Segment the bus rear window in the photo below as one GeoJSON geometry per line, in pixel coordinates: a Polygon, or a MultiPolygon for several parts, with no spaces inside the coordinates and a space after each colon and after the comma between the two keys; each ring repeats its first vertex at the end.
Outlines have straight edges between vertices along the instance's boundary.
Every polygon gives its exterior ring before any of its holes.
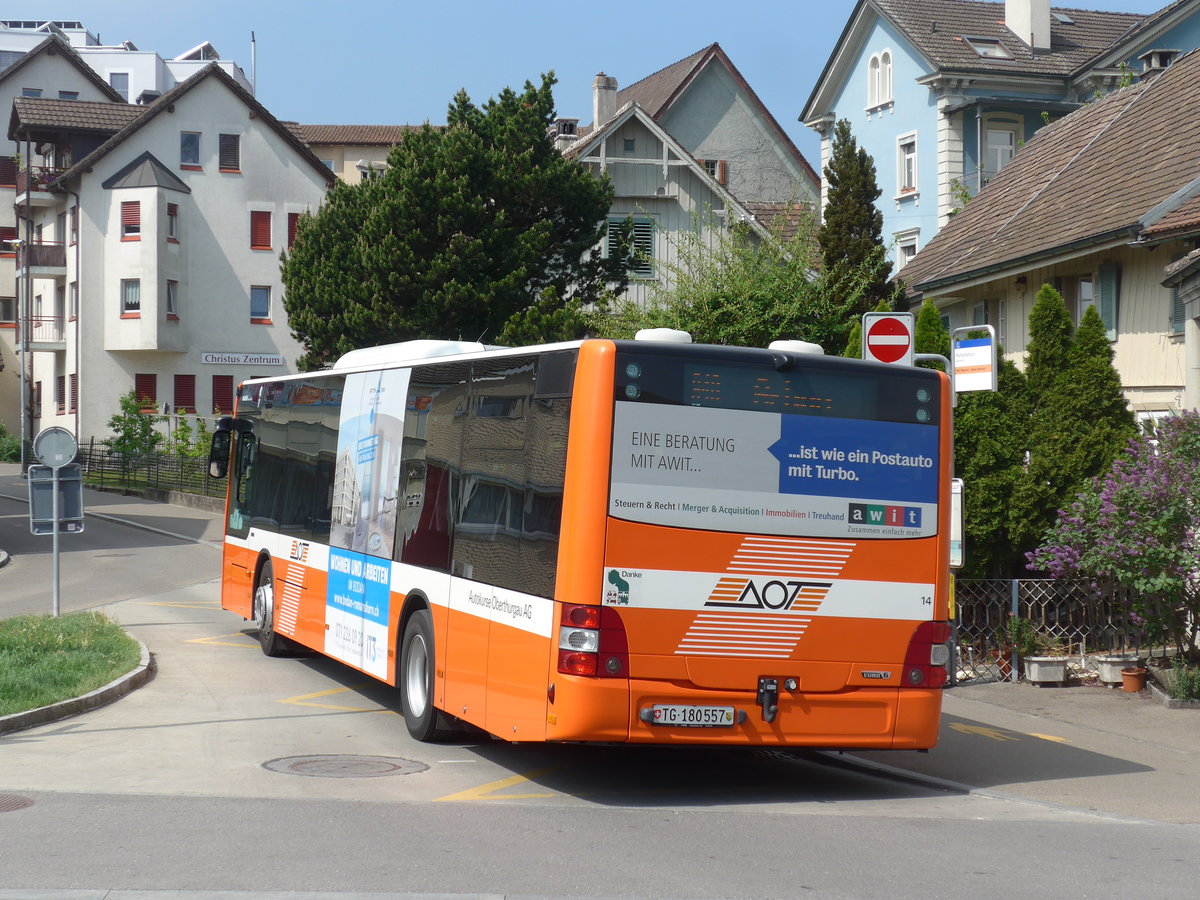
{"type": "Polygon", "coordinates": [[[931,371],[896,367],[868,366],[842,359],[729,348],[706,347],[703,354],[684,348],[622,350],[617,356],[616,395],[618,400],[683,406],[937,425],[940,413],[938,376],[931,371]]]}

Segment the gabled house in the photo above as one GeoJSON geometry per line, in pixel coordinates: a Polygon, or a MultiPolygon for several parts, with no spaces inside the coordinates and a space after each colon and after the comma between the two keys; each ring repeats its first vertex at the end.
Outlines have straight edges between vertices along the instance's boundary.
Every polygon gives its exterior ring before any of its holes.
{"type": "Polygon", "coordinates": [[[603,251],[607,255],[612,250],[613,226],[632,221],[632,242],[636,256],[625,297],[646,303],[651,285],[669,277],[671,264],[678,258],[680,235],[699,233],[703,241],[713,240],[715,231],[722,231],[735,222],[747,222],[764,240],[768,235],[767,227],[742,206],[705,166],[678,143],[636,102],[628,104],[598,129],[589,129],[588,135],[571,146],[564,154],[586,165],[598,177],[607,175],[615,187],[615,196],[609,215],[610,230],[603,251]]]}
{"type": "Polygon", "coordinates": [[[403,141],[405,135],[420,126],[398,125],[317,125],[295,124],[291,128],[341,181],[356,183],[372,176],[386,167],[388,154],[392,148],[403,141]]]}
{"type": "Polygon", "coordinates": [[[104,435],[122,394],[134,388],[147,410],[208,416],[231,409],[235,384],[247,376],[291,372],[301,349],[290,333],[283,309],[278,254],[290,244],[298,215],[317,208],[335,175],[224,69],[213,63],[147,105],[22,97],[14,99],[8,133],[26,160],[40,158],[46,165],[20,171],[14,196],[20,245],[15,258],[20,311],[15,338],[27,353],[22,376],[26,435],[52,424],[69,428],[83,439],[104,435]]]}
{"type": "Polygon", "coordinates": [[[632,272],[627,296],[644,301],[653,286],[669,276],[669,260],[683,232],[692,232],[698,219],[708,219],[703,226],[724,228],[743,220],[764,237],[773,226],[794,227],[796,208],[816,209],[819,177],[718,44],[713,44],[621,90],[614,77],[601,73],[594,78],[592,125],[580,127],[577,119],[559,118],[554,129],[559,148],[613,178],[617,193],[610,222],[633,215],[640,263],[632,272]]]}
{"type": "Polygon", "coordinates": [[[967,0],[859,0],[800,117],[822,136],[822,169],[830,157],[833,126],[842,117],[849,121],[857,143],[873,158],[876,168],[885,243],[890,245],[897,270],[925,246],[958,208],[994,176],[1043,125],[1116,88],[1167,67],[1184,52],[1200,46],[1200,0],[1177,0],[1151,15],[1052,8],[1049,0],[1007,0],[998,3],[967,0]]]}
{"type": "Polygon", "coordinates": [[[1061,293],[1076,326],[1089,305],[1095,305],[1107,327],[1121,380],[1132,409],[1146,419],[1200,404],[1200,332],[1197,328],[1196,248],[1200,242],[1200,121],[1193,112],[1200,99],[1200,50],[1183,54],[1165,70],[1096,100],[1041,130],[906,266],[902,275],[915,303],[932,298],[951,327],[988,323],[995,325],[1006,353],[1020,363],[1029,344],[1028,317],[1041,284],[1051,284],[1061,293]]]}

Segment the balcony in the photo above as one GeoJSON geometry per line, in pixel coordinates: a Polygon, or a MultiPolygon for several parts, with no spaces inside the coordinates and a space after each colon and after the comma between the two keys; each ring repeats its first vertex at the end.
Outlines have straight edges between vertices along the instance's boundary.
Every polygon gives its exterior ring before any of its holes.
{"type": "Polygon", "coordinates": [[[28,275],[33,278],[43,278],[61,280],[66,279],[66,245],[60,242],[45,242],[32,244],[22,244],[17,249],[17,276],[28,275]]]}
{"type": "Polygon", "coordinates": [[[60,197],[52,193],[48,187],[66,170],[62,168],[42,166],[31,166],[18,171],[16,177],[16,185],[15,204],[28,203],[33,206],[51,206],[61,202],[60,197]]]}
{"type": "Polygon", "coordinates": [[[66,319],[62,316],[41,316],[35,315],[28,318],[29,333],[28,348],[33,351],[65,351],[66,347],[65,335],[66,331],[66,319]]]}

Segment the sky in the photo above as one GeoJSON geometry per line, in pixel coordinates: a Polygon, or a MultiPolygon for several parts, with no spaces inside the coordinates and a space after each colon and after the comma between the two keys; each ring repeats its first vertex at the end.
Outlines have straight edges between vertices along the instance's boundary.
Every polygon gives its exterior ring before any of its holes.
{"type": "MultiPolygon", "coordinates": [[[[615,77],[622,88],[717,42],[815,169],[819,162],[819,138],[797,120],[855,5],[855,0],[694,0],[676,7],[660,7],[644,0],[509,0],[503,3],[480,0],[351,0],[345,4],[304,0],[65,0],[42,0],[20,7],[0,2],[0,18],[76,19],[108,45],[126,41],[170,59],[206,40],[251,75],[253,33],[257,98],[278,118],[309,124],[415,124],[444,122],[447,105],[460,88],[479,104],[508,86],[517,88],[551,70],[556,75],[555,100],[560,115],[591,122],[591,83],[599,71],[615,77]]],[[[1164,7],[1168,0],[1081,0],[1074,7],[1146,14],[1164,7]]]]}

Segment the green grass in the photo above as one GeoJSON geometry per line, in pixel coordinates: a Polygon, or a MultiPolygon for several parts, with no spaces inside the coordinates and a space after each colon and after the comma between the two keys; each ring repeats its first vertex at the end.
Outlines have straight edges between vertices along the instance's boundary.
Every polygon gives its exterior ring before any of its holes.
{"type": "Polygon", "coordinates": [[[37,708],[86,694],[133,670],[140,661],[140,646],[116,624],[99,612],[82,612],[59,616],[21,616],[0,620],[0,716],[37,708]]]}

